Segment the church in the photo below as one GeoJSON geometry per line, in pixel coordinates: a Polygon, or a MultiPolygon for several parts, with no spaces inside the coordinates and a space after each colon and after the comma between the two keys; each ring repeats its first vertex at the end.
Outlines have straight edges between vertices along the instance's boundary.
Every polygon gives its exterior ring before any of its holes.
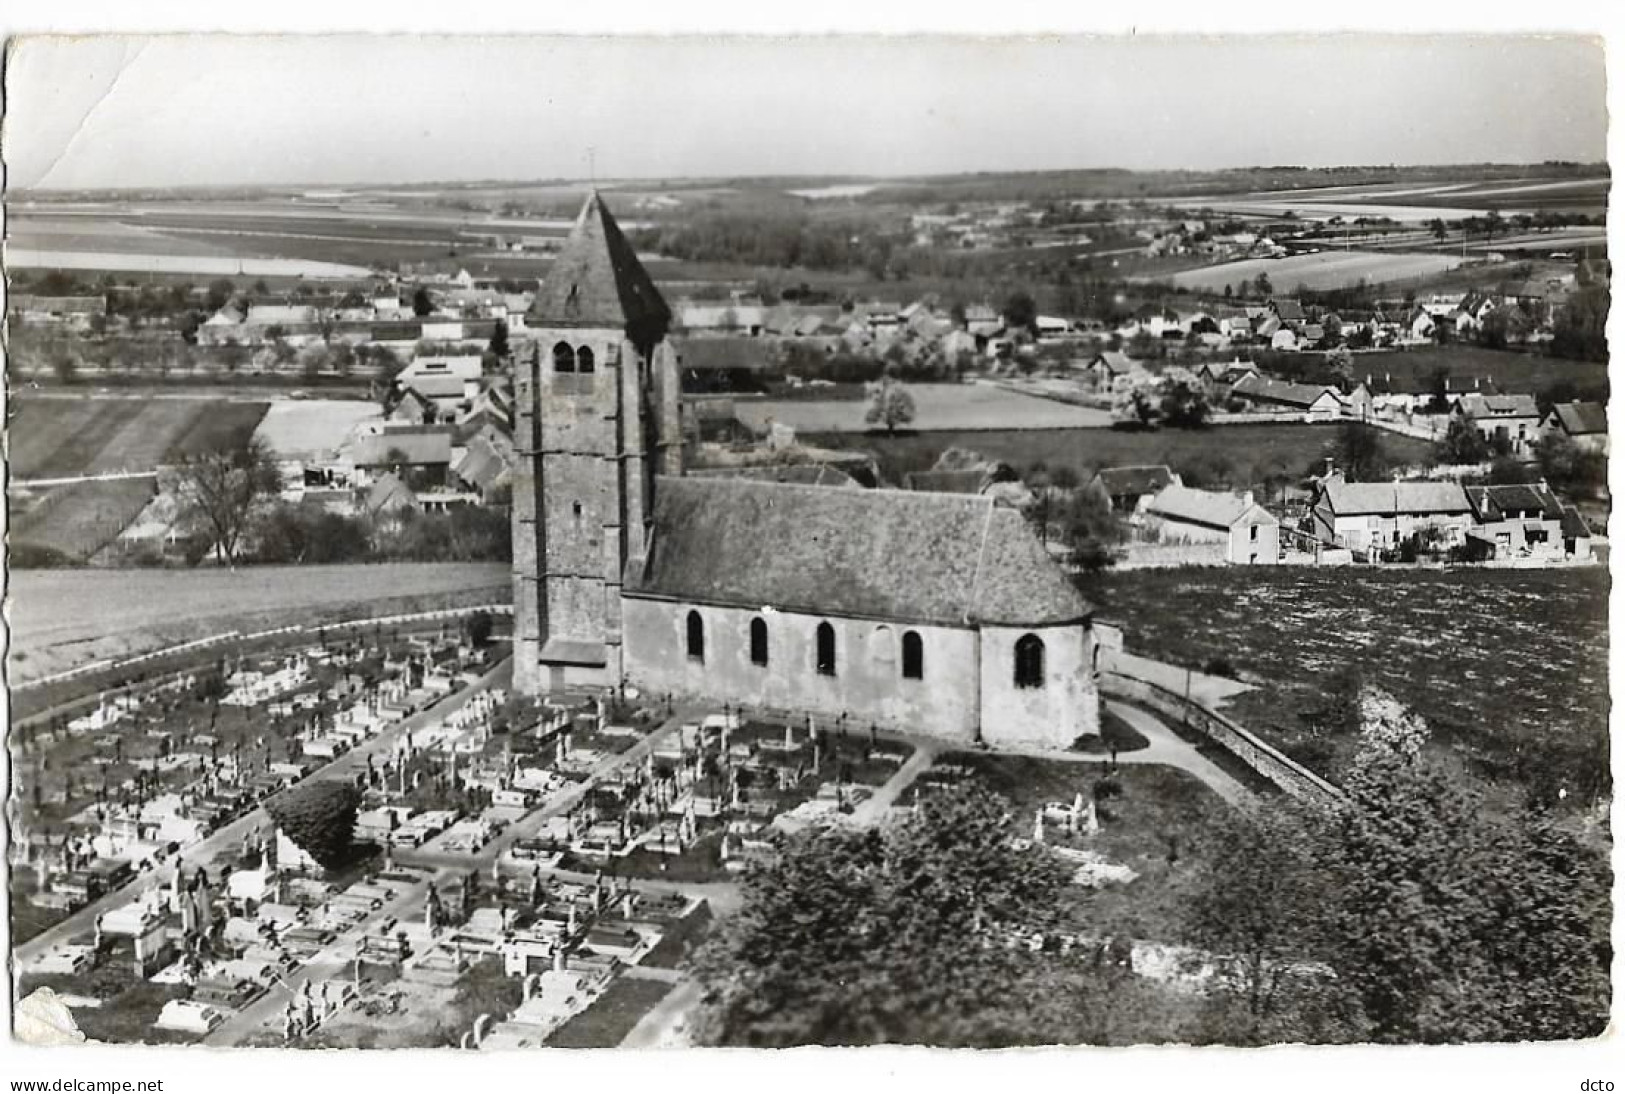
{"type": "Polygon", "coordinates": [[[592,193],[514,339],[516,472],[513,491],[515,691],[533,695],[561,689],[635,687],[644,693],[808,714],[989,746],[1067,748],[1080,736],[1099,733],[1092,609],[1017,513],[982,496],[830,487],[739,478],[685,477],[677,356],[668,336],[672,313],[599,195],[592,193]]]}

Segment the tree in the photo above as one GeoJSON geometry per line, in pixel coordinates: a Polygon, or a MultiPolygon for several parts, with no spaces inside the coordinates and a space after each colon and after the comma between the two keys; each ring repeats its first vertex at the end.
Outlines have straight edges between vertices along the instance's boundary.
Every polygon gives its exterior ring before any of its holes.
{"type": "Polygon", "coordinates": [[[1077,1040],[1079,1019],[1103,1004],[1098,979],[1081,963],[1000,944],[1012,929],[1029,935],[1050,925],[1068,872],[1043,845],[1012,848],[1004,800],[974,785],[930,797],[915,815],[883,829],[812,829],[790,837],[775,858],[752,866],[745,876],[741,910],[720,923],[694,964],[706,996],[697,1031],[708,1043],[765,1047],[899,1043],[988,1047],[1077,1040]]]}
{"type": "Polygon", "coordinates": [[[1204,395],[1183,381],[1174,384],[1161,400],[1162,417],[1165,423],[1176,428],[1198,429],[1206,425],[1210,409],[1204,395]]]}
{"type": "Polygon", "coordinates": [[[225,443],[177,457],[178,492],[184,513],[206,530],[218,561],[227,566],[236,562],[242,537],[259,502],[279,490],[280,478],[272,451],[257,437],[238,443],[225,443]]]}
{"type": "Polygon", "coordinates": [[[1487,808],[1482,790],[1465,776],[1428,761],[1378,753],[1356,768],[1343,783],[1348,798],[1327,816],[1317,851],[1330,877],[1327,957],[1338,978],[1359,996],[1372,1040],[1394,1044],[1590,1037],[1599,1033],[1607,1019],[1608,916],[1604,913],[1607,871],[1600,859],[1543,814],[1505,816],[1487,808]]]}
{"type": "Polygon", "coordinates": [[[210,282],[207,289],[206,303],[210,313],[217,312],[226,306],[234,296],[236,291],[235,283],[227,278],[219,278],[210,282]]]}
{"type": "Polygon", "coordinates": [[[1456,465],[1473,465],[1482,463],[1490,458],[1490,446],[1477,428],[1466,419],[1458,418],[1449,423],[1445,436],[1435,445],[1433,455],[1437,463],[1456,465]]]}
{"type": "Polygon", "coordinates": [[[887,377],[869,385],[870,405],[865,416],[866,423],[883,425],[888,434],[894,434],[898,426],[913,422],[915,415],[915,404],[911,393],[901,384],[887,377]]]}
{"type": "Polygon", "coordinates": [[[1358,1039],[1364,1028],[1359,1004],[1319,960],[1329,946],[1324,904],[1329,886],[1312,841],[1311,820],[1286,803],[1274,807],[1229,814],[1215,833],[1199,882],[1182,905],[1190,942],[1225,957],[1206,1015],[1206,1040],[1236,1045],[1345,1042],[1358,1039]]]}
{"type": "Polygon", "coordinates": [[[1271,280],[1266,272],[1260,272],[1254,280],[1253,284],[1258,295],[1262,298],[1266,298],[1273,294],[1273,286],[1271,280]]]}
{"type": "Polygon", "coordinates": [[[427,288],[423,286],[417,286],[412,298],[412,308],[414,315],[420,318],[431,315],[434,310],[433,300],[427,288]]]}
{"type": "Polygon", "coordinates": [[[361,798],[360,790],[352,782],[324,779],[305,783],[266,804],[267,813],[288,838],[325,868],[332,868],[345,863],[351,847],[354,825],[361,798]]]}
{"type": "Polygon", "coordinates": [[[482,648],[489,642],[493,628],[493,620],[489,612],[480,611],[473,614],[464,621],[464,630],[470,644],[476,648],[482,648]]]}
{"type": "Polygon", "coordinates": [[[1535,444],[1534,452],[1542,478],[1555,488],[1572,493],[1589,493],[1607,484],[1607,457],[1596,451],[1583,448],[1559,433],[1547,433],[1535,444]]]}
{"type": "Polygon", "coordinates": [[[1036,330],[1037,314],[1037,306],[1033,297],[1025,291],[1016,291],[1006,298],[1002,313],[1007,326],[1020,330],[1036,330]]]}
{"type": "Polygon", "coordinates": [[[1429,224],[1429,228],[1436,241],[1442,244],[1447,237],[1447,229],[1442,219],[1438,218],[1434,218],[1429,224]]]}
{"type": "Polygon", "coordinates": [[[510,354],[509,332],[506,322],[498,320],[488,346],[488,351],[500,361],[506,361],[510,354]]]}
{"type": "Polygon", "coordinates": [[[1372,426],[1359,422],[1350,421],[1339,424],[1333,446],[1334,459],[1349,481],[1358,482],[1378,481],[1388,473],[1389,462],[1378,431],[1372,426]]]}

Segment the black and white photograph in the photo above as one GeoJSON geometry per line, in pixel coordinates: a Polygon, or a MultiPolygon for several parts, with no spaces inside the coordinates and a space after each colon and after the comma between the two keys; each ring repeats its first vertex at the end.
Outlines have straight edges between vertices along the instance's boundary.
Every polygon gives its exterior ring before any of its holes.
{"type": "MultiPolygon", "coordinates": [[[[7,858],[11,1038],[74,1046],[79,1074],[116,1046],[145,1046],[151,1072],[203,1050],[364,1051],[398,1075],[411,1048],[448,1058],[538,1049],[1071,1048],[1086,1062],[1138,1046],[1225,1047],[1518,1045],[1612,1039],[1607,48],[1602,36],[1458,33],[929,35],[15,35],[4,59],[7,858]]],[[[16,1074],[67,1078],[51,1049],[28,1049],[16,1074]]]]}

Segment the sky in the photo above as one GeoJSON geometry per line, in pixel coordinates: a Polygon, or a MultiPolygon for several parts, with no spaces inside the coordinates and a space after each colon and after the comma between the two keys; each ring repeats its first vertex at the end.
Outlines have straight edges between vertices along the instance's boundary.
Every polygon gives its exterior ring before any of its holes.
{"type": "Polygon", "coordinates": [[[203,36],[27,38],[15,43],[7,68],[3,148],[12,187],[60,189],[297,183],[333,185],[488,179],[717,177],[747,175],[899,175],[1095,167],[1205,169],[1259,165],[1418,164],[1606,159],[1604,47],[1597,38],[1329,35],[1212,38],[1076,37],[1042,39],[258,37],[203,36]]]}

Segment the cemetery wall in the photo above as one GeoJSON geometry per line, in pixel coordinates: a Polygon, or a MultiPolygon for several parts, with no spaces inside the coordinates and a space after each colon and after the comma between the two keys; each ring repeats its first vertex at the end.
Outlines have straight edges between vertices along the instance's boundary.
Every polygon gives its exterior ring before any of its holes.
{"type": "Polygon", "coordinates": [[[983,740],[993,747],[1012,746],[1066,749],[1081,736],[1099,734],[1098,692],[1093,670],[1095,640],[1089,626],[1072,624],[1045,628],[1005,628],[985,626],[981,629],[981,715],[983,740]],[[1015,645],[1026,634],[1036,634],[1044,643],[1044,687],[1017,687],[1015,680],[1015,645]]]}
{"type": "Polygon", "coordinates": [[[1100,673],[1100,687],[1106,693],[1139,702],[1186,725],[1219,744],[1253,770],[1296,799],[1324,804],[1340,799],[1343,794],[1336,786],[1280,752],[1228,717],[1151,681],[1137,678],[1120,671],[1108,671],[1100,673]]]}
{"type": "Polygon", "coordinates": [[[975,629],[922,626],[907,628],[871,621],[687,604],[635,597],[623,598],[624,659],[630,681],[647,692],[699,698],[711,703],[803,711],[830,718],[845,714],[859,725],[871,722],[886,728],[909,730],[969,743],[975,739],[979,710],[978,633],[975,629]],[[818,673],[816,666],[816,627],[827,620],[836,633],[836,672],[832,677],[818,673]],[[923,679],[903,679],[901,645],[903,631],[912,629],[920,635],[923,647],[923,679]],[[768,625],[768,665],[755,665],[750,658],[750,622],[760,616],[768,625]],[[689,610],[699,611],[704,623],[704,661],[688,658],[686,621],[689,610]]]}

